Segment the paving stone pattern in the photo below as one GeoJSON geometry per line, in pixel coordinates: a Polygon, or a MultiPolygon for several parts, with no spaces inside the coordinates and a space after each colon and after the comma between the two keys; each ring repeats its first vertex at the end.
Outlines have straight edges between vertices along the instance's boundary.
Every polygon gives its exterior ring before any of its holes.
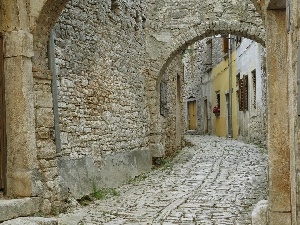
{"type": "Polygon", "coordinates": [[[165,225],[170,224],[228,225],[233,224],[240,225],[251,224],[251,213],[255,204],[259,201],[267,198],[267,185],[266,174],[267,156],[266,151],[255,146],[224,138],[209,136],[186,136],[186,139],[192,142],[194,146],[184,148],[174,161],[166,166],[148,173],[146,179],[141,179],[122,186],[118,190],[121,195],[104,200],[98,201],[94,204],[71,213],[60,216],[59,224],[67,224],[62,222],[80,218],[80,224],[161,224],[165,225]]]}

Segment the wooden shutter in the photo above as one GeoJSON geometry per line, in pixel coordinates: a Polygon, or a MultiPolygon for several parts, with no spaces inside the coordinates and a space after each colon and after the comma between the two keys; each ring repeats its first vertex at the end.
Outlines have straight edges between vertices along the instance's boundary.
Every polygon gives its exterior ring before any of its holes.
{"type": "Polygon", "coordinates": [[[244,79],[242,78],[243,79],[239,79],[239,111],[243,111],[244,109],[244,96],[243,98],[244,94],[244,79]]]}
{"type": "Polygon", "coordinates": [[[243,78],[239,79],[239,111],[247,111],[248,109],[248,77],[247,75],[244,75],[243,78]]]}
{"type": "Polygon", "coordinates": [[[246,75],[243,76],[244,82],[243,80],[244,86],[244,111],[248,111],[248,76],[246,75]]]}
{"type": "Polygon", "coordinates": [[[253,90],[253,108],[256,109],[256,70],[255,70],[253,71],[252,72],[252,76],[253,90]]]}

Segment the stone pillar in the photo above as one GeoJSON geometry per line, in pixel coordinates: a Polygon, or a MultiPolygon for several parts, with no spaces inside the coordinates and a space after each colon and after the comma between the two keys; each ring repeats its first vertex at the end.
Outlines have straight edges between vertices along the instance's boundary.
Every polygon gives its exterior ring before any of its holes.
{"type": "Polygon", "coordinates": [[[31,59],[33,55],[33,35],[26,31],[19,30],[5,33],[5,46],[4,65],[6,105],[6,116],[7,126],[6,130],[7,136],[7,195],[14,197],[34,196],[35,192],[33,172],[36,167],[36,148],[34,116],[34,100],[33,87],[32,64],[31,59]]]}
{"type": "Polygon", "coordinates": [[[268,219],[270,225],[279,225],[283,224],[287,225],[291,224],[291,201],[290,178],[290,154],[289,131],[289,124],[288,85],[287,49],[287,36],[286,27],[285,10],[266,10],[266,22],[267,36],[266,41],[267,51],[266,62],[267,66],[268,98],[268,143],[267,143],[269,155],[269,214],[268,219]]]}

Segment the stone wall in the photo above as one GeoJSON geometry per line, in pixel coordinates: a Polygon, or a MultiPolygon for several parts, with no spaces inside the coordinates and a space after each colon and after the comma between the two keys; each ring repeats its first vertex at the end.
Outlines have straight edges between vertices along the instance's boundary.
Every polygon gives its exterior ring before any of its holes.
{"type": "Polygon", "coordinates": [[[55,32],[56,58],[58,82],[58,100],[61,141],[60,173],[62,178],[64,173],[76,168],[76,163],[83,163],[83,170],[73,174],[73,179],[63,179],[62,183],[63,192],[69,188],[76,195],[81,195],[90,192],[94,181],[97,186],[115,186],[136,175],[149,169],[151,165],[151,157],[148,151],[148,141],[146,136],[149,130],[147,113],[144,96],[144,53],[145,43],[142,16],[146,7],[138,1],[122,1],[118,2],[104,1],[99,2],[93,1],[86,2],[78,1],[72,1],[65,8],[54,28],[55,32]],[[81,176],[89,178],[87,183],[80,182],[81,176]],[[82,186],[73,191],[74,184],[82,186]],[[142,158],[138,152],[144,152],[142,158]],[[129,162],[128,157],[134,159],[129,162]]]}
{"type": "Polygon", "coordinates": [[[54,27],[55,57],[56,62],[60,137],[55,137],[53,107],[53,102],[51,86],[53,74],[48,68],[48,52],[45,37],[35,40],[34,79],[37,145],[38,151],[39,171],[36,175],[40,181],[38,189],[43,197],[42,211],[48,213],[56,206],[59,207],[61,198],[72,197],[78,198],[91,192],[94,184],[98,187],[107,186],[116,186],[130,178],[151,169],[151,155],[148,149],[149,144],[147,137],[149,131],[148,116],[144,94],[145,83],[144,79],[145,65],[144,52],[145,44],[144,35],[145,5],[137,1],[124,2],[98,1],[70,1],[63,11],[54,27]],[[55,146],[59,138],[62,146],[55,146]]]}
{"type": "Polygon", "coordinates": [[[162,135],[165,140],[165,155],[168,156],[181,148],[181,144],[183,139],[183,134],[182,129],[178,129],[178,126],[182,127],[183,120],[181,110],[182,112],[182,96],[180,95],[181,91],[181,86],[183,79],[183,68],[182,59],[181,55],[177,55],[172,61],[167,69],[165,74],[163,78],[166,80],[167,86],[167,112],[168,112],[166,117],[161,116],[160,118],[162,123],[163,123],[162,128],[162,135]],[[175,139],[179,137],[179,140],[175,139]]]}

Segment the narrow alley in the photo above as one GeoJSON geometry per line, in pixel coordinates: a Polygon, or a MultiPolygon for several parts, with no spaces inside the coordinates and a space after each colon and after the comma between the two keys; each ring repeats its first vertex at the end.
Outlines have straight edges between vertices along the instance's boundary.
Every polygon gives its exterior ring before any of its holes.
{"type": "Polygon", "coordinates": [[[243,225],[251,224],[251,213],[255,204],[260,201],[267,198],[267,185],[266,174],[267,156],[266,151],[255,146],[224,138],[209,136],[185,136],[186,140],[191,142],[190,146],[184,148],[174,160],[161,167],[126,184],[117,189],[119,195],[110,197],[85,207],[79,207],[72,213],[60,215],[58,222],[62,225],[77,224],[166,224],[199,224],[207,225],[214,224],[218,225],[235,224],[243,225]]]}

